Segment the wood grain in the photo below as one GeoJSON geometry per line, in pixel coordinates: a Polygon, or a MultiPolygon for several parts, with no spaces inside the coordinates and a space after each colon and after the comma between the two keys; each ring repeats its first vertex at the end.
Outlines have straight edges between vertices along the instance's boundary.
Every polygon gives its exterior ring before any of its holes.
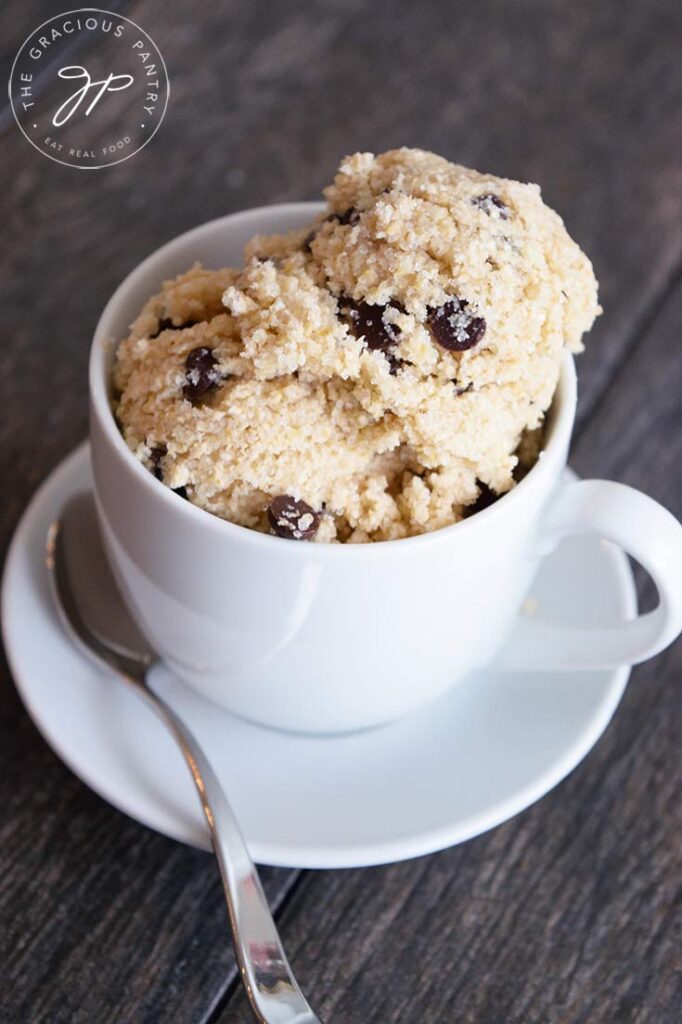
{"type": "MultiPolygon", "coordinates": [[[[4,1022],[95,1022],[99,1024],[164,1020],[199,1021],[221,997],[234,966],[219,876],[212,856],[169,841],[113,810],[74,778],[37,736],[26,715],[3,719],[0,734],[3,753],[0,896],[2,927],[0,931],[0,1019],[4,1022]]],[[[269,869],[261,873],[269,898],[276,907],[292,881],[288,872],[269,869]]]]}
{"type": "MultiPolygon", "coordinates": [[[[406,144],[430,147],[459,162],[542,183],[544,192],[596,263],[605,311],[581,360],[581,422],[575,463],[582,473],[614,476],[648,490],[681,513],[679,361],[682,77],[679,62],[682,9],[674,0],[609,2],[520,0],[393,5],[387,0],[341,0],[208,4],[110,1],[108,5],[138,22],[162,48],[171,79],[171,100],[163,127],[145,150],[120,166],[86,174],[48,161],[26,144],[7,112],[0,118],[4,301],[0,373],[0,472],[5,483],[0,519],[2,549],[37,483],[86,433],[86,353],[97,316],[115,285],[148,251],[194,224],[242,207],[316,196],[345,152],[406,144]]],[[[264,873],[302,982],[330,1019],[385,1024],[391,1021],[672,1024],[682,1003],[679,954],[680,778],[679,674],[680,646],[638,671],[617,719],[588,762],[543,802],[488,836],[433,858],[387,869],[329,874],[264,873]]],[[[178,846],[123,817],[84,788],[48,750],[26,717],[4,666],[0,675],[0,1022],[229,1022],[242,1019],[216,872],[210,857],[178,846]]],[[[0,55],[4,72],[30,29],[66,6],[54,0],[26,0],[0,9],[0,55]]]]}
{"type": "MultiPolygon", "coordinates": [[[[364,1024],[418,1020],[423,1024],[488,1024],[678,1024],[682,1006],[681,935],[682,923],[682,762],[679,753],[682,730],[682,643],[636,670],[612,725],[586,761],[554,791],[522,815],[485,836],[434,857],[388,868],[345,872],[309,873],[299,884],[281,919],[282,933],[312,1000],[325,1019],[364,1024]]],[[[681,284],[623,367],[576,449],[574,463],[583,474],[618,477],[648,492],[682,515],[682,409],[682,362],[677,358],[682,307],[681,284]]],[[[218,1020],[223,1024],[247,1021],[242,993],[238,991],[218,1020]]]]}

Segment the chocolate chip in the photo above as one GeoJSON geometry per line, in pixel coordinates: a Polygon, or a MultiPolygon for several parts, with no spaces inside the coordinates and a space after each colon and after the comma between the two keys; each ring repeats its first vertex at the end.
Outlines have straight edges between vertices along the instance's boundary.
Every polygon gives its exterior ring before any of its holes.
{"type": "Polygon", "coordinates": [[[268,519],[273,533],[280,537],[297,540],[310,540],[318,530],[320,522],[319,514],[309,505],[304,501],[295,499],[287,495],[281,495],[274,498],[267,509],[268,519]]]}
{"type": "Polygon", "coordinates": [[[467,303],[457,298],[453,298],[438,308],[428,309],[428,322],[435,339],[442,347],[449,351],[464,351],[472,348],[482,340],[486,330],[486,322],[484,318],[474,316],[468,311],[469,307],[467,303]]]}
{"type": "Polygon", "coordinates": [[[396,376],[400,369],[405,365],[405,361],[397,357],[389,351],[389,352],[384,353],[389,366],[389,371],[392,376],[396,376]]]}
{"type": "Polygon", "coordinates": [[[167,447],[164,445],[152,448],[150,452],[150,459],[155,477],[159,480],[163,479],[161,464],[161,462],[167,453],[167,447]]]}
{"type": "MultiPolygon", "coordinates": [[[[162,460],[167,454],[167,449],[166,445],[160,445],[151,449],[150,454],[150,460],[152,464],[154,474],[157,479],[163,482],[163,474],[161,464],[162,460]]],[[[177,494],[183,499],[188,500],[187,492],[185,486],[181,486],[177,488],[171,488],[175,494],[177,494]]]]}
{"type": "Polygon", "coordinates": [[[489,216],[494,215],[506,221],[511,215],[511,210],[500,197],[492,193],[486,193],[472,199],[473,205],[489,216]]]}
{"type": "Polygon", "coordinates": [[[458,385],[457,381],[452,381],[455,388],[455,392],[458,397],[469,392],[473,390],[474,386],[472,381],[467,386],[463,387],[458,385]]]}
{"type": "Polygon", "coordinates": [[[183,322],[176,326],[171,318],[163,318],[158,321],[158,325],[156,333],[150,336],[151,339],[156,338],[163,331],[172,329],[175,330],[181,330],[195,325],[200,321],[190,320],[183,322]]]}
{"type": "Polygon", "coordinates": [[[360,212],[356,209],[350,206],[347,210],[340,214],[336,213],[332,213],[325,218],[326,221],[336,221],[342,225],[353,225],[359,220],[360,212]]]}
{"type": "Polygon", "coordinates": [[[404,362],[394,355],[393,350],[398,341],[401,332],[398,326],[385,319],[385,313],[388,307],[404,312],[404,308],[400,303],[393,301],[384,306],[361,302],[357,303],[345,296],[338,299],[340,313],[347,321],[355,337],[363,337],[369,351],[382,351],[388,363],[391,375],[396,375],[404,362]]]}
{"type": "Polygon", "coordinates": [[[466,512],[468,517],[473,515],[491,506],[499,499],[500,495],[496,494],[490,487],[481,481],[477,481],[479,485],[479,494],[475,502],[467,507],[466,512]]]}
{"type": "Polygon", "coordinates": [[[398,343],[400,332],[400,328],[385,319],[385,313],[389,306],[402,310],[398,303],[391,303],[387,306],[375,305],[363,302],[356,302],[345,296],[341,296],[338,301],[340,314],[346,318],[355,337],[364,337],[367,348],[373,351],[387,352],[398,343]]]}
{"type": "Polygon", "coordinates": [[[186,383],[183,387],[183,394],[185,398],[193,402],[202,397],[205,393],[218,384],[221,379],[221,374],[217,366],[217,362],[211,349],[204,347],[197,347],[189,352],[185,361],[185,369],[186,383]]]}

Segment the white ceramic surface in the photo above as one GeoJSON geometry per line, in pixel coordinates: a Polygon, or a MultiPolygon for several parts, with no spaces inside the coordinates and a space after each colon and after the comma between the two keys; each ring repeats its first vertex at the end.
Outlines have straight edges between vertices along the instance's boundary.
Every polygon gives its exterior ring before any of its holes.
{"type": "MultiPolygon", "coordinates": [[[[554,786],[585,756],[606,726],[624,690],[628,669],[593,671],[477,674],[413,715],[380,729],[338,737],[297,736],[252,725],[216,708],[162,669],[155,680],[186,720],[206,750],[232,802],[254,857],[261,863],[316,868],[359,866],[394,861],[432,852],[481,833],[519,812],[554,786]]],[[[85,445],[66,460],[39,490],[25,514],[12,543],[3,580],[2,607],[6,648],[21,696],[42,734],[67,765],[99,794],[132,817],[178,840],[206,847],[206,836],[196,795],[176,747],[152,712],[120,682],[100,672],[72,646],[62,630],[52,604],[43,556],[47,527],[69,496],[93,485],[85,445]]],[[[565,626],[617,625],[636,614],[632,579],[624,556],[612,546],[586,537],[568,539],[547,559],[531,589],[529,608],[565,626]]],[[[537,656],[551,659],[551,650],[537,656]]]]}
{"type": "Polygon", "coordinates": [[[113,349],[147,296],[158,290],[161,281],[199,260],[209,267],[240,263],[244,242],[255,232],[288,229],[308,223],[321,206],[303,203],[235,213],[187,232],[146,259],[127,278],[104,309],[95,334],[90,365],[91,435],[95,490],[105,543],[119,580],[144,629],[173,671],[227,710],[278,728],[317,732],[338,732],[371,727],[409,713],[492,660],[507,634],[541,559],[564,535],[587,531],[620,544],[647,566],[663,598],[656,610],[614,630],[561,630],[540,621],[522,623],[504,656],[509,667],[599,668],[638,662],[666,646],[682,628],[682,526],[660,506],[623,485],[593,480],[561,486],[576,403],[576,381],[571,358],[565,358],[542,460],[508,496],[469,520],[422,537],[382,544],[349,546],[296,543],[268,537],[221,520],[176,497],[132,457],[111,413],[108,386],[113,349]]]}
{"type": "Polygon", "coordinates": [[[106,546],[116,574],[148,635],[169,665],[201,694],[244,717],[280,728],[316,732],[337,732],[365,728],[398,718],[440,694],[494,657],[513,621],[541,558],[566,534],[591,532],[621,544],[645,565],[658,585],[662,603],[655,611],[617,629],[564,631],[541,621],[525,622],[505,654],[509,667],[533,666],[539,647],[557,668],[613,666],[642,660],[666,646],[682,628],[682,526],[649,498],[621,485],[591,481],[561,486],[575,411],[576,385],[572,360],[566,356],[543,457],[519,486],[491,507],[463,523],[420,537],[372,545],[329,545],[292,542],[256,533],[216,518],[179,498],[144,469],[125,446],[111,412],[107,387],[113,348],[146,298],[161,282],[199,260],[209,267],[240,263],[244,241],[254,233],[286,230],[309,223],[319,204],[296,204],[245,211],[196,228],[155,252],[123,282],[104,310],[95,334],[90,367],[91,435],[95,487],[106,546]]]}

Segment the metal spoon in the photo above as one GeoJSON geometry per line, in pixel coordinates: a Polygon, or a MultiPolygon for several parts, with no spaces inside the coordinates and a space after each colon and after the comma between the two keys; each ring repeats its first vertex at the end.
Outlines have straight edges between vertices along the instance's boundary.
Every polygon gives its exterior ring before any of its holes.
{"type": "Polygon", "coordinates": [[[131,616],[111,572],[102,545],[93,497],[85,493],[72,498],[63,509],[61,520],[51,526],[47,542],[47,558],[55,601],[64,625],[90,656],[110,669],[147,701],[172,733],[188,765],[205,816],[224,887],[233,942],[240,973],[253,1014],[260,1024],[322,1024],[304,997],[290,968],[256,871],[231,808],[216,775],[194,736],[167,703],[153,691],[148,681],[150,671],[159,659],[131,616]]]}

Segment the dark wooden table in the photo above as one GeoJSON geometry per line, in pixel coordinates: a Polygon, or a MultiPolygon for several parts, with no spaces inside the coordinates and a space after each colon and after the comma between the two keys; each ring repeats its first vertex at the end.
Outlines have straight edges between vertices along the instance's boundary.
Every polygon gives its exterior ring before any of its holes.
{"type": "MultiPolygon", "coordinates": [[[[539,0],[412,3],[360,0],[212,3],[201,0],[108,0],[108,7],[135,20],[155,38],[167,61],[173,91],[164,124],[148,148],[119,166],[88,174],[50,162],[26,144],[6,107],[0,120],[3,284],[0,407],[3,546],[36,485],[86,433],[86,357],[97,314],[117,283],[150,249],[197,223],[242,207],[316,196],[344,152],[409,144],[434,149],[459,162],[539,183],[595,264],[605,310],[579,363],[581,400],[572,462],[581,474],[611,477],[636,485],[682,515],[682,249],[682,22],[678,0],[539,0]]],[[[489,834],[435,856],[379,869],[321,872],[263,870],[264,881],[300,981],[326,1021],[348,1024],[600,1024],[675,1024],[682,1019],[682,643],[635,671],[617,718],[587,760],[543,801],[489,834]]],[[[1,1022],[219,1024],[249,1020],[236,977],[216,868],[210,856],[166,840],[112,809],[81,784],[52,754],[27,717],[4,667],[0,705],[0,1013],[1,1022]]],[[[25,34],[72,4],[25,0],[3,5],[0,22],[5,71],[25,34]]]]}

